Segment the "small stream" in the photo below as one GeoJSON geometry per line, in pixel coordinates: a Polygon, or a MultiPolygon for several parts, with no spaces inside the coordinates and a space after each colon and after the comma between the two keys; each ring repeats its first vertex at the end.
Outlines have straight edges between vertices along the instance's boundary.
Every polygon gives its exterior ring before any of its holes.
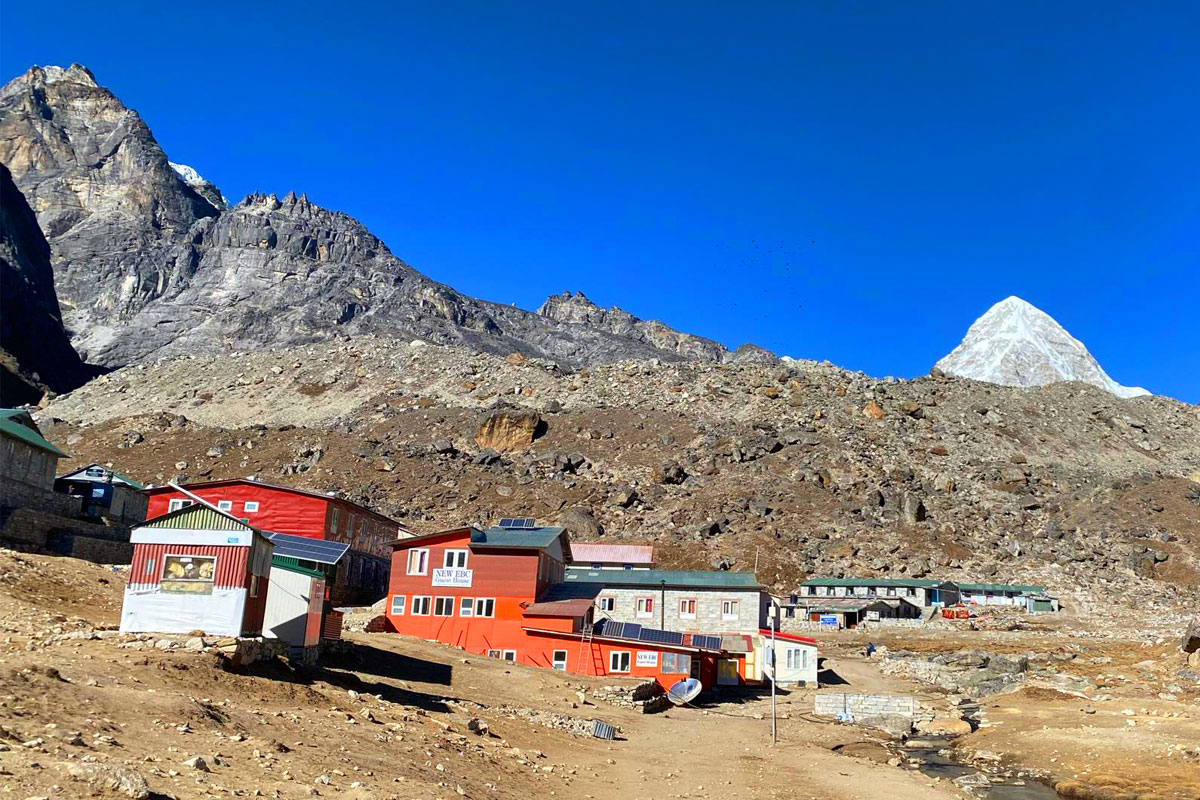
{"type": "Polygon", "coordinates": [[[954,760],[951,749],[953,740],[949,737],[922,737],[913,738],[895,748],[895,752],[904,759],[908,768],[914,768],[925,775],[948,781],[967,778],[967,781],[959,781],[958,785],[985,800],[1059,800],[1059,796],[1051,787],[1032,779],[1005,777],[998,782],[991,782],[991,776],[976,767],[954,760]],[[908,764],[909,760],[917,761],[916,765],[908,764]],[[978,776],[976,781],[968,780],[974,776],[978,776]]]}

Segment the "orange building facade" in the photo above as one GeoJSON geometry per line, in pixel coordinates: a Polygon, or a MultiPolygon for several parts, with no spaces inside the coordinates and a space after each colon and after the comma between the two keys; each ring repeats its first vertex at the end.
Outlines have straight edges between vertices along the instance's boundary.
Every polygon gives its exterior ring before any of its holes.
{"type": "Polygon", "coordinates": [[[562,583],[571,555],[567,534],[561,527],[520,530],[463,528],[394,542],[386,616],[391,630],[401,634],[451,645],[477,654],[529,665],[588,675],[654,678],[663,688],[692,675],[709,687],[715,680],[719,641],[718,637],[693,637],[664,632],[667,643],[639,639],[640,626],[594,625],[592,603],[584,598],[537,602],[550,587],[562,583]]]}

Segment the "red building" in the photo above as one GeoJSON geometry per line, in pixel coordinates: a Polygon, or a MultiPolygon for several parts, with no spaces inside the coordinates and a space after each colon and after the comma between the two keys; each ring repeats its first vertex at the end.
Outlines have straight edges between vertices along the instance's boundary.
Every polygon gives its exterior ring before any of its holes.
{"type": "MultiPolygon", "coordinates": [[[[387,589],[390,542],[409,533],[400,523],[355,503],[338,497],[246,479],[232,479],[189,484],[181,488],[212,504],[220,510],[261,530],[349,544],[350,549],[337,570],[334,582],[329,588],[330,600],[336,605],[370,605],[384,595],[387,589]]],[[[144,490],[148,498],[148,517],[153,518],[195,503],[189,495],[168,485],[144,490]]]]}
{"type": "Polygon", "coordinates": [[[463,528],[394,542],[387,617],[392,630],[402,634],[449,644],[480,655],[581,674],[653,677],[663,688],[692,675],[711,687],[715,680],[717,657],[721,654],[720,637],[659,631],[610,620],[594,621],[592,598],[543,599],[551,588],[561,584],[572,553],[565,529],[554,527],[514,529],[498,528],[463,528]]]}
{"type": "Polygon", "coordinates": [[[133,557],[122,609],[120,631],[131,632],[186,633],[196,629],[211,635],[238,636],[259,636],[262,631],[274,545],[259,530],[232,517],[204,506],[193,506],[155,518],[132,530],[133,557]]]}

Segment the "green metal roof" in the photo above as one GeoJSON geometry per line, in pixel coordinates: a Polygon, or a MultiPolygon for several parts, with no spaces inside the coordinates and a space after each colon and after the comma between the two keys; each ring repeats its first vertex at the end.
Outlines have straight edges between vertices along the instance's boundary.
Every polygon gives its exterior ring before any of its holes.
{"type": "Polygon", "coordinates": [[[276,555],[272,557],[272,567],[309,576],[315,578],[325,578],[326,574],[320,571],[300,566],[297,559],[292,557],[276,555]]]}
{"type": "Polygon", "coordinates": [[[475,546],[520,548],[527,549],[542,549],[550,546],[565,530],[561,527],[544,527],[529,529],[510,529],[494,527],[483,530],[472,530],[470,536],[470,544],[475,546]]]}
{"type": "Polygon", "coordinates": [[[146,485],[137,481],[131,477],[115,470],[112,470],[98,463],[94,463],[75,469],[68,473],[58,476],[55,480],[67,480],[94,467],[97,467],[110,473],[113,479],[122,481],[131,487],[139,491],[145,489],[146,485]]]}
{"type": "Polygon", "coordinates": [[[0,433],[22,441],[58,457],[70,457],[67,453],[61,450],[44,438],[36,428],[29,413],[23,409],[0,409],[0,433]],[[21,420],[28,421],[28,425],[21,420]]]}
{"type": "Polygon", "coordinates": [[[752,572],[708,571],[644,570],[596,570],[580,567],[568,567],[565,571],[565,582],[614,585],[659,587],[664,584],[672,587],[758,589],[760,585],[752,572]]]}
{"type": "Polygon", "coordinates": [[[959,589],[970,591],[994,591],[1028,593],[1045,593],[1045,587],[1036,585],[1021,585],[999,584],[981,583],[983,584],[971,583],[958,583],[959,589]]]}
{"type": "Polygon", "coordinates": [[[252,526],[223,513],[204,505],[196,504],[165,514],[142,523],[141,527],[172,529],[186,529],[237,531],[254,530],[252,526]]]}
{"type": "Polygon", "coordinates": [[[810,578],[802,583],[801,586],[823,586],[866,587],[877,586],[890,587],[935,588],[946,582],[936,580],[865,578],[810,578]]]}

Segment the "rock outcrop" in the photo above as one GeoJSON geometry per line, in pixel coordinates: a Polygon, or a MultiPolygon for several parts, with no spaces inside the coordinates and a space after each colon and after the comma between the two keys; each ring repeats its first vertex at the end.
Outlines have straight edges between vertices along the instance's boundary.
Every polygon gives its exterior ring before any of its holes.
{"type": "Polygon", "coordinates": [[[50,262],[50,249],[37,223],[35,215],[14,183],[7,168],[0,164],[0,405],[7,406],[38,402],[47,390],[60,393],[80,386],[90,375],[71,345],[61,319],[50,262]]]}

